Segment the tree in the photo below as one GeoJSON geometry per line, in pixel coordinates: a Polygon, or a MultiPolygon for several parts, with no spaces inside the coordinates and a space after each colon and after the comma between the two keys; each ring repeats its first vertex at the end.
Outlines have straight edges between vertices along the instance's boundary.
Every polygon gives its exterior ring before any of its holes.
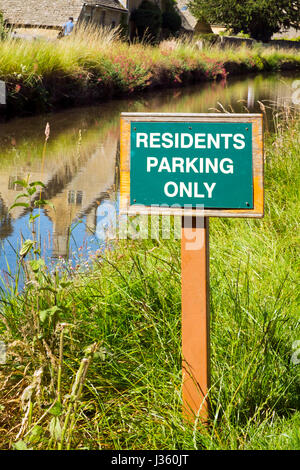
{"type": "Polygon", "coordinates": [[[176,34],[179,30],[180,30],[182,21],[181,22],[181,17],[178,12],[175,8],[175,4],[174,0],[166,0],[164,3],[164,10],[162,16],[162,28],[168,33],[172,35],[176,34]]]}
{"type": "Polygon", "coordinates": [[[190,9],[196,18],[203,18],[203,15],[211,24],[221,24],[228,28],[232,29],[234,34],[242,32],[249,34],[253,38],[265,42],[269,41],[274,33],[278,32],[283,28],[293,27],[297,29],[300,28],[300,0],[191,0],[190,5],[190,9]]]}
{"type": "Polygon", "coordinates": [[[8,28],[5,20],[4,19],[3,14],[0,10],[0,40],[3,40],[7,38],[9,32],[9,28],[8,28]]]}
{"type": "Polygon", "coordinates": [[[157,5],[153,3],[148,0],[144,0],[137,9],[132,12],[130,19],[130,21],[134,23],[139,38],[142,39],[146,36],[149,40],[155,40],[159,34],[162,22],[162,14],[160,9],[157,5]]]}

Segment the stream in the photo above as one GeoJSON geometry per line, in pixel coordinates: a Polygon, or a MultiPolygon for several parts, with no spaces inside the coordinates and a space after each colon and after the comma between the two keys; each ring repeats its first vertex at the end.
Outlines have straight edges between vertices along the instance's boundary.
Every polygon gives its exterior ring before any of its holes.
{"type": "Polygon", "coordinates": [[[42,256],[49,267],[59,265],[71,269],[86,266],[92,254],[104,247],[107,221],[104,208],[111,207],[118,214],[119,121],[121,112],[143,112],[200,113],[229,111],[240,113],[266,111],[265,129],[272,131],[274,127],[274,110],[280,112],[293,104],[294,82],[300,79],[299,75],[260,75],[232,79],[215,83],[201,83],[190,87],[152,92],[126,99],[115,100],[92,107],[71,109],[47,115],[15,119],[0,123],[0,287],[5,290],[14,283],[19,251],[23,241],[32,237],[29,222],[30,213],[27,208],[20,206],[8,211],[18,195],[23,192],[23,187],[15,181],[27,179],[31,181],[42,181],[45,185],[42,197],[50,202],[50,206],[34,210],[36,229],[41,248],[42,256]],[[48,122],[50,127],[49,138],[45,145],[45,129],[48,122]]]}

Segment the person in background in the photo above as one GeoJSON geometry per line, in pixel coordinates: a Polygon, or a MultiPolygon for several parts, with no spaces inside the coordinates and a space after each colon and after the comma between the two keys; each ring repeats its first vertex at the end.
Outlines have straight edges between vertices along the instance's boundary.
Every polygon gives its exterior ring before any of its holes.
{"type": "Polygon", "coordinates": [[[74,28],[74,26],[73,17],[69,17],[69,18],[68,22],[63,25],[63,36],[69,36],[73,30],[74,28]]]}

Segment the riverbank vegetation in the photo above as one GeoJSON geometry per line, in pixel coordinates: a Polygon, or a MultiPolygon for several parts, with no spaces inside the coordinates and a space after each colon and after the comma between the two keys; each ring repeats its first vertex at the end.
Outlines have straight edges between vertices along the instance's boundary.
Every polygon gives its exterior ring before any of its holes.
{"type": "MultiPolygon", "coordinates": [[[[297,266],[299,222],[299,144],[300,118],[289,109],[285,117],[276,115],[276,134],[266,136],[265,161],[265,216],[263,220],[240,219],[210,219],[211,340],[212,354],[211,361],[212,385],[209,393],[211,416],[208,427],[190,426],[183,422],[181,411],[181,334],[180,240],[132,240],[112,242],[105,252],[98,250],[93,259],[93,270],[83,272],[80,266],[72,271],[67,265],[63,274],[50,274],[38,256],[26,265],[30,271],[25,292],[16,295],[2,294],[0,316],[0,339],[7,345],[6,362],[0,366],[0,440],[2,448],[69,449],[300,449],[300,368],[296,341],[300,339],[299,314],[299,280],[297,266]]],[[[27,258],[25,247],[20,258],[21,267],[27,258]]]]}
{"type": "Polygon", "coordinates": [[[300,67],[300,55],[294,50],[281,50],[259,46],[251,48],[243,47],[237,48],[210,46],[200,49],[198,41],[184,40],[167,40],[155,46],[146,43],[137,43],[129,44],[121,40],[118,30],[95,29],[91,27],[81,27],[71,37],[53,41],[36,40],[32,41],[5,39],[0,42],[0,79],[5,81],[7,85],[8,113],[13,114],[40,112],[63,107],[89,103],[115,96],[127,95],[142,90],[165,87],[181,86],[198,81],[225,79],[228,74],[238,74],[265,71],[295,69],[300,67]]]}

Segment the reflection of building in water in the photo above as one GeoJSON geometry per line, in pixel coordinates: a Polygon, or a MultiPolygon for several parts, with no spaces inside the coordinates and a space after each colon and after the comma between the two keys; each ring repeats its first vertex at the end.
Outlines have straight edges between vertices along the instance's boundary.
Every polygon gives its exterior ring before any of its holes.
{"type": "Polygon", "coordinates": [[[21,189],[24,189],[22,185],[18,183],[20,180],[24,179],[24,176],[14,176],[10,175],[9,178],[8,185],[8,189],[13,191],[17,191],[18,192],[23,190],[21,189]]]}
{"type": "Polygon", "coordinates": [[[255,98],[254,88],[253,86],[249,84],[248,89],[247,103],[247,107],[250,111],[254,106],[254,102],[255,98]]]}
{"type": "MultiPolygon", "coordinates": [[[[45,209],[47,214],[53,222],[53,257],[68,257],[71,224],[82,217],[86,216],[86,231],[90,234],[95,232],[96,228],[96,201],[112,187],[114,183],[115,173],[115,161],[117,146],[117,131],[115,136],[110,135],[104,143],[94,152],[86,163],[61,190],[52,197],[48,198],[55,209],[48,207],[45,209]]],[[[47,190],[45,196],[47,200],[47,190]]]]}
{"type": "Polygon", "coordinates": [[[52,246],[52,257],[55,258],[61,257],[66,258],[68,258],[69,252],[69,248],[70,232],[68,228],[66,232],[67,233],[59,233],[56,229],[55,224],[53,224],[52,246]]]}
{"type": "Polygon", "coordinates": [[[82,204],[82,199],[83,193],[82,191],[78,191],[70,190],[68,193],[68,204],[72,205],[81,206],[82,204]]]}
{"type": "Polygon", "coordinates": [[[11,218],[7,211],[7,209],[1,197],[0,199],[0,239],[4,239],[10,235],[13,231],[12,223],[11,222],[11,218]]]}
{"type": "MultiPolygon", "coordinates": [[[[0,237],[4,237],[11,234],[13,221],[25,214],[27,209],[17,206],[9,216],[7,210],[22,191],[22,186],[13,181],[26,178],[29,173],[32,181],[41,180],[47,185],[42,197],[51,201],[55,207],[55,211],[49,207],[46,213],[53,222],[54,231],[53,246],[55,256],[67,256],[69,240],[69,228],[73,221],[81,217],[86,220],[87,232],[89,227],[93,232],[95,225],[96,201],[101,199],[103,194],[114,184],[114,170],[118,131],[116,124],[116,118],[125,105],[123,101],[105,105],[96,111],[86,110],[79,119],[80,112],[69,111],[55,115],[49,144],[46,155],[43,174],[41,172],[41,159],[37,157],[40,147],[40,135],[37,131],[40,127],[41,117],[1,124],[0,134],[1,158],[7,150],[7,156],[12,156],[10,165],[7,158],[0,159],[0,237]],[[76,145],[79,128],[88,129],[87,138],[81,141],[80,146],[76,145]],[[14,135],[18,136],[17,152],[9,152],[12,139],[14,135]],[[104,142],[101,147],[96,148],[95,140],[104,142]],[[64,142],[68,142],[69,147],[64,146],[64,142]],[[68,128],[68,132],[61,131],[68,128]]],[[[182,89],[162,94],[156,93],[154,98],[146,97],[140,102],[130,104],[126,103],[133,111],[182,112],[198,113],[216,109],[221,102],[224,108],[230,105],[237,112],[244,112],[245,104],[251,105],[254,99],[254,110],[260,111],[257,100],[264,102],[290,103],[292,94],[296,91],[291,86],[291,81],[275,78],[263,79],[261,75],[254,78],[231,80],[227,86],[210,83],[201,85],[201,89],[197,88],[189,89],[185,93],[182,89]]],[[[100,233],[103,220],[98,216],[99,228],[95,233],[100,233]]]]}
{"type": "MultiPolygon", "coordinates": [[[[23,185],[17,183],[18,181],[26,179],[29,172],[30,172],[30,177],[29,181],[41,181],[41,180],[45,182],[49,181],[50,177],[49,173],[42,174],[40,171],[30,170],[25,168],[15,173],[11,167],[6,169],[1,169],[0,174],[0,196],[7,211],[14,203],[16,198],[22,190],[25,192],[23,185]]],[[[24,207],[15,207],[10,215],[13,220],[19,218],[24,212],[24,207]]],[[[24,199],[20,199],[16,202],[29,202],[24,199]]]]}
{"type": "Polygon", "coordinates": [[[116,236],[117,224],[120,229],[118,213],[118,200],[114,201],[106,199],[97,207],[97,225],[96,229],[95,234],[100,243],[105,243],[109,239],[114,239],[116,236]]]}
{"type": "MultiPolygon", "coordinates": [[[[15,207],[9,216],[8,209],[14,202],[16,197],[25,189],[15,181],[26,179],[30,173],[30,181],[43,181],[47,187],[43,191],[42,197],[52,203],[44,209],[46,214],[53,223],[53,257],[68,257],[71,224],[76,220],[86,216],[86,229],[89,234],[96,231],[96,218],[97,200],[103,196],[115,183],[115,166],[118,135],[118,129],[108,134],[105,141],[98,148],[93,147],[93,154],[84,155],[80,165],[78,161],[78,153],[72,158],[67,158],[60,162],[61,164],[46,161],[43,175],[36,167],[41,166],[41,162],[25,165],[18,169],[10,167],[1,169],[0,176],[0,237],[4,238],[12,233],[11,219],[16,219],[26,214],[26,207],[15,207]]],[[[19,198],[18,203],[24,200],[19,198]]],[[[35,198],[40,197],[36,193],[35,198]]]]}
{"type": "Polygon", "coordinates": [[[93,205],[87,214],[86,215],[86,232],[89,234],[93,234],[96,232],[97,222],[97,205],[93,205]]]}

